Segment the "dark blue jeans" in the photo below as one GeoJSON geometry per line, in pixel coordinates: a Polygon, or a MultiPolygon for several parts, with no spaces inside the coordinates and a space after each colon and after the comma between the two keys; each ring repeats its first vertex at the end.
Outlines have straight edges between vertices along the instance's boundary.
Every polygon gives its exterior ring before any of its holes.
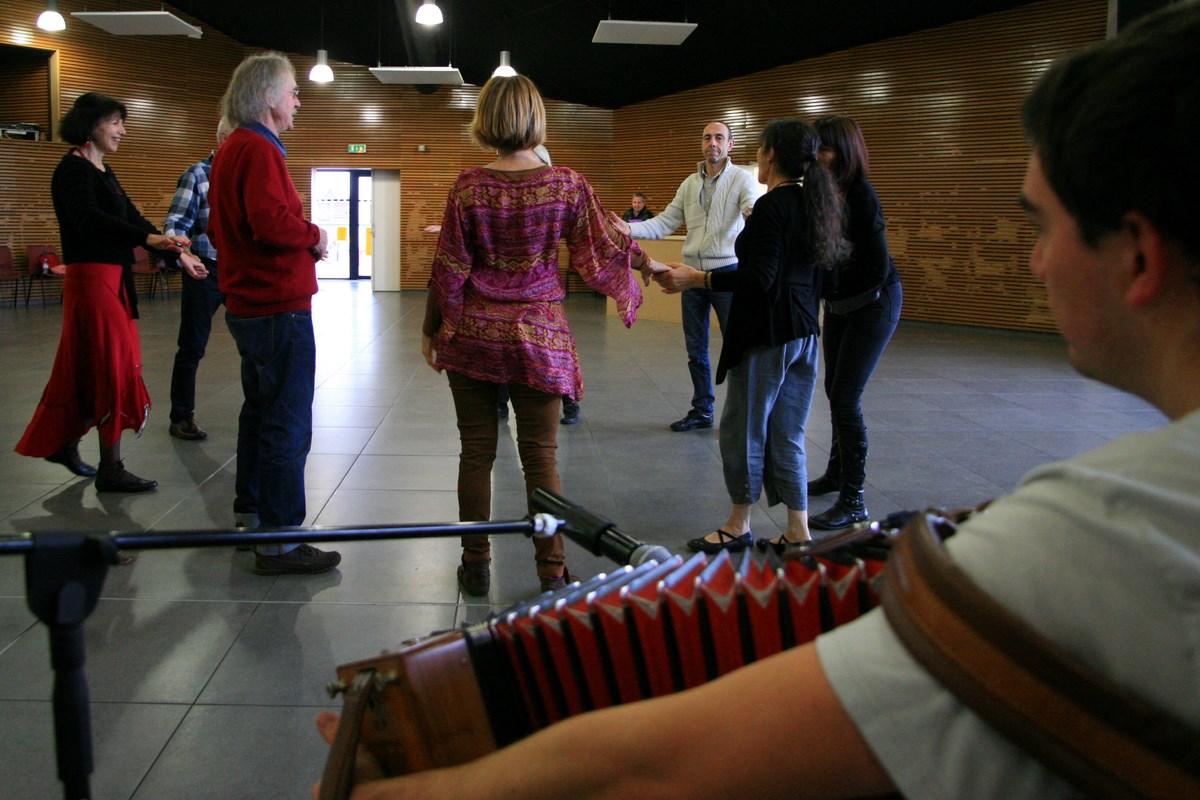
{"type": "MultiPolygon", "coordinates": [[[[681,295],[682,326],[688,358],[688,366],[693,385],[692,408],[705,414],[713,414],[714,394],[709,349],[710,308],[716,311],[720,329],[724,332],[728,319],[729,310],[732,300],[732,293],[711,291],[706,289],[687,289],[681,295]]],[[[713,273],[736,269],[737,264],[712,270],[713,273]]]]}
{"type": "Polygon", "coordinates": [[[198,281],[184,273],[182,279],[180,324],[177,341],[178,346],[172,373],[170,395],[171,404],[170,415],[171,423],[192,417],[195,409],[195,388],[198,365],[205,353],[210,336],[213,316],[224,301],[224,294],[218,289],[217,265],[215,261],[202,259],[208,271],[207,277],[198,281]]]}
{"type": "Polygon", "coordinates": [[[882,288],[879,299],[862,308],[846,314],[825,313],[822,331],[823,351],[825,362],[824,390],[829,400],[833,424],[841,437],[865,435],[861,399],[868,381],[879,361],[898,323],[902,304],[902,288],[898,281],[882,288]]]}
{"type": "MultiPolygon", "coordinates": [[[[257,513],[261,524],[265,527],[302,525],[306,515],[304,472],[312,436],[312,409],[315,375],[315,342],[310,311],[295,311],[260,317],[240,317],[226,312],[226,322],[241,355],[241,376],[244,400],[239,419],[234,513],[257,513]]],[[[259,554],[275,554],[293,547],[258,547],[259,554]]]]}

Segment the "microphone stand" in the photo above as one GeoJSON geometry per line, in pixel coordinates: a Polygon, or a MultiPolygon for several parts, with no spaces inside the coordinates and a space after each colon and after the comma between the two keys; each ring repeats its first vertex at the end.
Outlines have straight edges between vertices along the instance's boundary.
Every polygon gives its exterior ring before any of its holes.
{"type": "Polygon", "coordinates": [[[86,654],[83,623],[96,607],[108,567],[118,562],[118,550],[134,550],[368,540],[522,533],[528,536],[552,537],[562,524],[560,520],[544,513],[519,521],[347,527],[294,527],[223,530],[189,530],[122,533],[28,533],[0,536],[0,556],[24,554],[27,596],[29,608],[49,628],[51,663],[55,674],[52,701],[54,713],[57,769],[65,800],[90,800],[89,776],[94,771],[88,689],[85,672],[86,654]]]}
{"type": "Polygon", "coordinates": [[[665,547],[647,544],[617,529],[613,522],[595,514],[549,490],[538,487],[530,494],[530,507],[539,512],[549,514],[564,521],[563,533],[574,542],[596,555],[605,555],[621,565],[638,566],[648,560],[654,560],[661,563],[671,558],[672,554],[665,547]]]}

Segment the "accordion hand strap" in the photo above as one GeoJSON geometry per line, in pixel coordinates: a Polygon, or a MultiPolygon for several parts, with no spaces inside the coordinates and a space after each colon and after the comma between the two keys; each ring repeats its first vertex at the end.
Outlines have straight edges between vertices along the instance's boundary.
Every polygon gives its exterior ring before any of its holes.
{"type": "Polygon", "coordinates": [[[356,675],[352,684],[346,688],[343,712],[325,767],[320,787],[319,800],[347,800],[354,785],[355,765],[365,712],[375,689],[375,671],[363,670],[356,675]]]}
{"type": "Polygon", "coordinates": [[[1143,701],[1054,644],[986,594],[953,561],[940,543],[939,533],[954,532],[951,522],[921,513],[912,520],[891,551],[881,601],[890,624],[912,655],[961,701],[1008,738],[1092,796],[1116,798],[1137,797],[1200,797],[1200,735],[1166,712],[1143,701]]]}

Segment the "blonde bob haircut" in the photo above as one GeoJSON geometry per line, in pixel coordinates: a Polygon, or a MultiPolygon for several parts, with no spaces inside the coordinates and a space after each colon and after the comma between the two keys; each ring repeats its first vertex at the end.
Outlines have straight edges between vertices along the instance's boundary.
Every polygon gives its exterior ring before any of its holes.
{"type": "Polygon", "coordinates": [[[492,77],[486,82],[479,95],[469,132],[472,139],[481,147],[505,153],[534,148],[544,143],[546,123],[545,108],[538,89],[532,81],[522,74],[510,77],[492,77]]]}

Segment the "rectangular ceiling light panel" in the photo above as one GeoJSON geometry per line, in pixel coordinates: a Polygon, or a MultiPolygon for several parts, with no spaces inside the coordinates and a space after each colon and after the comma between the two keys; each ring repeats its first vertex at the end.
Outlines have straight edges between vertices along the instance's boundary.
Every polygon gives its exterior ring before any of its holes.
{"type": "Polygon", "coordinates": [[[202,30],[198,27],[188,23],[167,11],[130,11],[126,12],[72,12],[71,16],[100,28],[114,35],[186,35],[192,38],[201,38],[202,30]]]}
{"type": "Polygon", "coordinates": [[[592,38],[593,43],[654,45],[680,45],[698,26],[693,23],[679,23],[612,20],[601,20],[592,38]]]}
{"type": "Polygon", "coordinates": [[[459,70],[452,67],[376,67],[369,70],[381,83],[411,85],[426,84],[449,85],[463,85],[464,81],[459,70]]]}

